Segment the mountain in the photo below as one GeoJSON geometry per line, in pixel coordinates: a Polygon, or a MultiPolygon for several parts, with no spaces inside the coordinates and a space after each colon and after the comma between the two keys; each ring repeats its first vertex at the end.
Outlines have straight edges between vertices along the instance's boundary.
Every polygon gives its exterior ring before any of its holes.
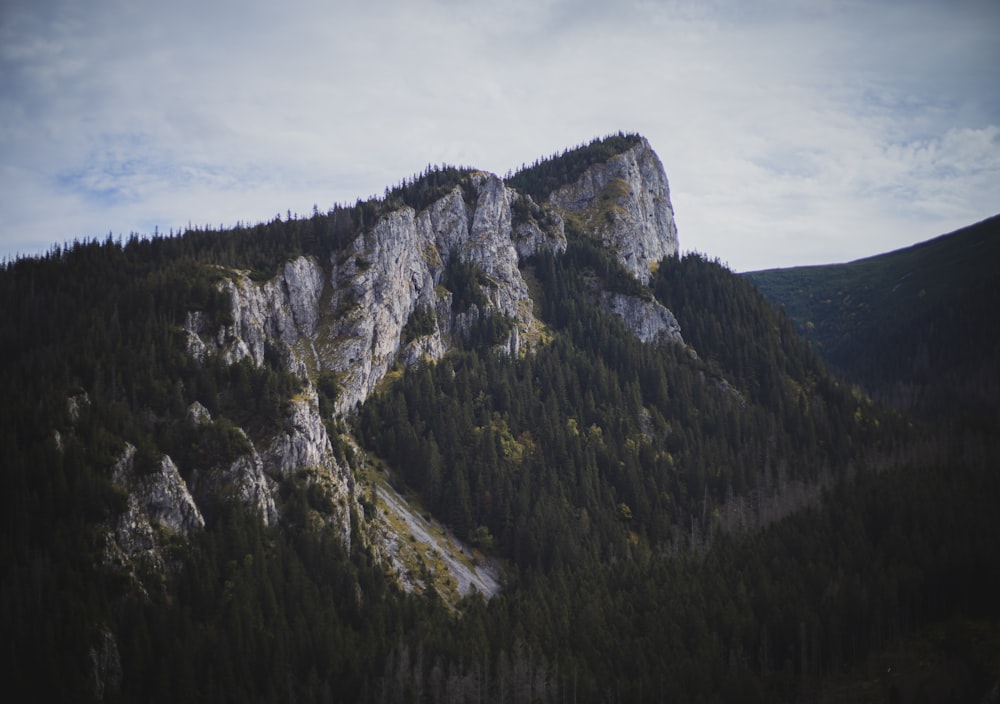
{"type": "Polygon", "coordinates": [[[995,424],[1000,416],[1000,380],[997,363],[1000,358],[1000,332],[993,323],[1000,290],[996,272],[1000,262],[1000,215],[960,230],[898,251],[843,264],[750,272],[747,276],[768,298],[788,312],[800,334],[809,341],[831,368],[895,407],[933,418],[962,416],[971,421],[995,424]]]}
{"type": "MultiPolygon", "coordinates": [[[[639,135],[616,134],[541,160],[506,179],[472,169],[430,168],[373,199],[271,222],[161,237],[81,242],[0,269],[0,296],[8,314],[0,324],[0,454],[4,480],[0,575],[3,681],[13,695],[77,701],[428,701],[797,700],[899,638],[958,614],[960,635],[988,623],[1000,581],[993,464],[1000,454],[993,438],[949,428],[928,434],[839,383],[750,281],[701,256],[680,257],[667,178],[651,145],[639,135]]],[[[984,693],[999,676],[989,650],[960,651],[962,686],[984,693]]]]}

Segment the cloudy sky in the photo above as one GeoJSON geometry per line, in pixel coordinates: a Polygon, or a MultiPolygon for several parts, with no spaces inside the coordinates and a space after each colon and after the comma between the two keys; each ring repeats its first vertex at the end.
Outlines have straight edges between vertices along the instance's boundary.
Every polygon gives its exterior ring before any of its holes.
{"type": "Polygon", "coordinates": [[[851,260],[914,243],[1000,213],[1000,0],[773,0],[767,1],[609,0],[329,0],[325,2],[74,0],[2,0],[0,9],[0,260],[80,238],[266,220],[289,210],[302,214],[376,194],[430,164],[468,165],[503,174],[537,158],[621,129],[648,136],[667,170],[682,247],[717,257],[739,270],[851,260]]]}

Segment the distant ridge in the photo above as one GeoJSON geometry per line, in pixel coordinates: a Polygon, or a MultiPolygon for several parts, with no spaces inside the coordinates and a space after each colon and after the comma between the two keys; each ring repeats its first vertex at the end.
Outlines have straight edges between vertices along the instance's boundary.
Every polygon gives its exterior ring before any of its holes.
{"type": "Polygon", "coordinates": [[[997,271],[1000,264],[1000,214],[962,229],[905,248],[847,263],[750,272],[745,274],[772,302],[784,308],[800,332],[835,371],[898,408],[932,415],[960,413],[995,418],[1000,404],[1000,383],[996,369],[1000,354],[1000,335],[994,322],[1000,293],[997,271]]]}

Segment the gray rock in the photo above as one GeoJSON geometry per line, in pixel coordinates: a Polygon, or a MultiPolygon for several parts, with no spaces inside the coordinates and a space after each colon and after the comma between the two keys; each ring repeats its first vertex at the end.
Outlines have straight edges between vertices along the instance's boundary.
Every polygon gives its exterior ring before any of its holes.
{"type": "MultiPolygon", "coordinates": [[[[227,491],[255,510],[269,523],[279,519],[274,496],[277,483],[290,479],[320,484],[335,507],[328,521],[337,526],[345,541],[370,539],[375,554],[389,554],[376,533],[351,536],[351,516],[361,514],[357,487],[350,471],[336,458],[320,412],[315,386],[320,374],[333,373],[339,385],[333,413],[344,415],[365,401],[392,369],[439,359],[466,337],[480,315],[503,315],[514,321],[512,332],[496,349],[514,356],[542,337],[519,262],[540,252],[563,253],[568,223],[590,227],[641,282],[648,282],[655,263],[677,253],[677,235],[667,181],[660,160],[645,139],[628,151],[587,170],[576,183],[563,186],[542,205],[506,186],[496,175],[472,172],[464,190],[460,185],[419,212],[408,206],[382,216],[327,263],[303,256],[286,262],[270,281],[253,281],[247,272],[229,271],[219,287],[230,295],[232,324],[214,330],[202,312],[190,312],[185,322],[188,353],[198,361],[215,354],[232,363],[246,358],[261,366],[267,354],[277,354],[289,370],[303,378],[304,390],[290,402],[286,426],[257,444],[260,448],[224,468],[193,473],[195,495],[227,491]],[[451,262],[473,263],[480,273],[485,303],[457,312],[452,309],[452,294],[442,286],[451,262]],[[424,323],[417,335],[406,325],[417,310],[433,314],[433,326],[424,323]]],[[[643,341],[659,344],[682,341],[676,320],[668,309],[650,299],[596,291],[603,306],[619,318],[643,341]]],[[[156,538],[143,532],[139,515],[184,529],[183,499],[164,490],[145,493],[147,501],[136,508],[136,527],[129,533],[136,550],[156,538]]],[[[211,422],[201,404],[188,410],[191,423],[211,422]]]]}
{"type": "Polygon", "coordinates": [[[112,481],[121,487],[127,496],[126,508],[108,528],[104,542],[104,563],[130,575],[141,594],[146,591],[135,569],[142,566],[146,572],[163,573],[165,565],[159,543],[161,530],[184,537],[205,527],[204,520],[187,487],[172,460],[166,455],[162,456],[154,471],[147,474],[138,474],[135,465],[136,448],[128,443],[112,470],[112,481]]]}
{"type": "Polygon", "coordinates": [[[289,413],[290,430],[280,432],[274,436],[269,447],[264,453],[264,468],[269,475],[283,478],[288,477],[297,468],[323,466],[333,462],[332,451],[328,435],[319,415],[315,392],[310,389],[305,393],[300,395],[291,401],[289,413]]]}
{"type": "Polygon", "coordinates": [[[351,545],[351,512],[360,510],[353,476],[334,456],[331,442],[318,408],[318,398],[314,389],[310,386],[290,402],[289,417],[290,430],[277,433],[262,457],[264,473],[279,479],[288,478],[300,470],[308,469],[309,480],[321,484],[338,509],[329,519],[338,529],[345,543],[351,545]]]}
{"type": "MultiPolygon", "coordinates": [[[[419,213],[405,207],[380,219],[370,231],[357,238],[349,256],[333,266],[334,306],[340,316],[330,322],[328,336],[315,342],[323,367],[339,373],[343,386],[336,406],[343,414],[363,402],[395,363],[410,364],[422,360],[440,358],[468,328],[468,320],[457,319],[451,310],[451,294],[441,287],[448,265],[455,259],[477,265],[487,283],[483,288],[488,301],[486,313],[508,316],[525,329],[535,324],[527,287],[518,267],[519,258],[533,253],[532,247],[564,250],[566,239],[526,225],[516,247],[512,229],[511,202],[518,195],[492,174],[477,172],[470,176],[476,199],[469,205],[460,186],[419,213]],[[403,339],[403,330],[414,311],[421,305],[435,310],[436,329],[416,344],[403,339]]],[[[502,347],[518,347],[521,338],[515,331],[502,347]]]]}
{"type": "MultiPolygon", "coordinates": [[[[266,525],[273,525],[278,521],[279,513],[274,500],[274,482],[265,475],[262,459],[250,439],[240,427],[237,432],[250,448],[250,452],[236,459],[227,466],[219,467],[190,467],[190,490],[200,507],[219,500],[235,500],[260,517],[266,525]]],[[[208,411],[199,403],[195,402],[188,410],[188,420],[201,423],[211,421],[208,411]]]]}
{"type": "Polygon", "coordinates": [[[146,475],[133,476],[131,495],[137,498],[141,506],[151,523],[155,523],[178,535],[185,536],[192,532],[204,528],[205,522],[187,486],[171,458],[164,454],[159,463],[158,470],[146,475]]]}
{"type": "Polygon", "coordinates": [[[223,486],[231,486],[235,492],[236,499],[257,514],[266,525],[275,525],[280,517],[274,499],[275,484],[264,472],[262,458],[255,451],[237,459],[219,475],[223,486]]]}
{"type": "Polygon", "coordinates": [[[667,179],[661,162],[646,140],[642,139],[640,143],[605,163],[590,167],[576,183],[565,186],[550,194],[550,202],[570,214],[584,219],[588,226],[597,231],[606,246],[616,253],[623,265],[643,283],[648,283],[654,266],[664,257],[677,255],[678,239],[667,179]]]}
{"type": "Polygon", "coordinates": [[[657,344],[683,343],[680,327],[671,311],[655,300],[636,297],[618,293],[605,292],[601,298],[603,307],[619,317],[628,328],[643,342],[657,344]]]}
{"type": "MultiPolygon", "coordinates": [[[[296,345],[300,339],[314,336],[320,316],[318,306],[324,286],[324,271],[313,258],[300,257],[286,263],[274,278],[261,284],[252,281],[247,274],[236,272],[233,277],[222,282],[221,288],[230,295],[232,324],[223,328],[215,333],[215,347],[229,363],[248,357],[257,365],[263,364],[269,343],[285,352],[296,345]]],[[[189,314],[186,327],[189,333],[188,349],[199,359],[200,345],[190,338],[193,333],[203,344],[204,322],[202,315],[189,314]]]]}
{"type": "Polygon", "coordinates": [[[189,407],[187,411],[187,419],[189,424],[193,427],[212,422],[211,415],[209,411],[204,405],[195,400],[189,407]]]}

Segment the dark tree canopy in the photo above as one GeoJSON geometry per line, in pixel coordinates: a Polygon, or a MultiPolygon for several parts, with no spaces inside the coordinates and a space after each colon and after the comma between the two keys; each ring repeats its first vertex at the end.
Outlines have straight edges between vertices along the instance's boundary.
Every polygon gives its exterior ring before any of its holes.
{"type": "MultiPolygon", "coordinates": [[[[583,233],[571,233],[567,252],[521,261],[543,329],[537,348],[521,356],[495,350],[515,321],[485,314],[482,271],[455,259],[442,283],[471,322],[468,339],[442,359],[397,373],[344,424],[328,416],[339,387],[329,371],[314,380],[338,456],[358,471],[339,438],[348,431],[433,516],[505,567],[503,591],[491,601],[471,595],[453,609],[435,592],[405,594],[363,540],[346,545],[316,513],[331,510],[330,497],[304,474],[276,482],[280,524],[268,528],[234,502],[221,500],[205,511],[206,529],[187,540],[163,536],[168,570],[133,574],[106,559],[106,531],[128,511],[129,496],[110,474],[127,441],[136,447],[138,470],[152,471],[165,452],[183,469],[220,466],[274,435],[302,384],[272,349],[261,366],[194,360],[186,351],[185,316],[198,310],[216,327],[229,323],[229,303],[216,284],[233,267],[267,280],[289,257],[307,253],[329,263],[390,209],[423,207],[458,187],[470,198],[468,170],[431,167],[378,200],[230,229],[191,229],[180,236],[82,242],[0,267],[0,468],[5,488],[0,494],[0,667],[9,698],[60,701],[343,701],[804,701],[846,676],[882,700],[913,686],[921,662],[891,680],[858,675],[878,652],[917,640],[913,650],[955,665],[954,687],[977,702],[997,680],[1000,529],[1000,445],[993,425],[925,424],[881,407],[829,374],[789,321],[744,279],[700,255],[664,260],[646,288],[583,233]],[[687,345],[643,345],[599,304],[597,289],[655,298],[675,312],[687,345]],[[209,408],[212,422],[192,426],[185,414],[195,400],[209,408]]],[[[507,181],[538,200],[585,169],[636,144],[639,136],[618,134],[533,165],[507,181]]],[[[437,312],[423,307],[412,314],[403,335],[410,341],[435,330],[437,312]]],[[[379,509],[367,494],[353,527],[379,509]]]]}
{"type": "Polygon", "coordinates": [[[643,139],[637,134],[618,133],[594,140],[589,143],[537,161],[530,166],[524,167],[505,181],[509,186],[529,195],[538,203],[545,201],[551,192],[564,185],[574,183],[591,165],[603,163],[637,145],[643,139]]]}

